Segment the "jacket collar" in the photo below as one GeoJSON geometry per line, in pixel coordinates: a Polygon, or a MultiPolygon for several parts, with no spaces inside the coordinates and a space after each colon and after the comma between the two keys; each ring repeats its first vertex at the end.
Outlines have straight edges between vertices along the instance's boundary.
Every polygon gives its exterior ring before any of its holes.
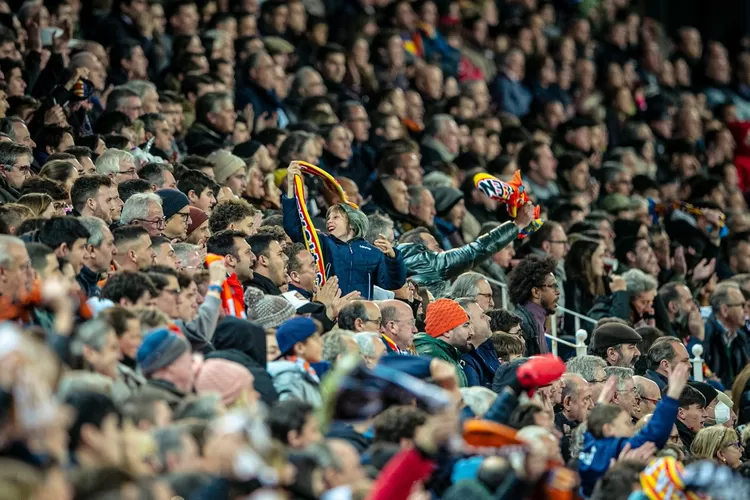
{"type": "Polygon", "coordinates": [[[252,280],[249,280],[248,283],[251,286],[255,286],[265,292],[269,294],[276,295],[281,295],[281,291],[277,285],[267,277],[255,272],[252,280]]]}
{"type": "Polygon", "coordinates": [[[305,298],[308,300],[312,300],[313,298],[313,293],[300,288],[293,284],[292,283],[288,283],[288,291],[293,291],[299,293],[305,298]]]}
{"type": "Polygon", "coordinates": [[[460,363],[462,354],[457,348],[448,343],[441,339],[433,337],[425,333],[423,334],[417,334],[421,336],[422,342],[432,344],[436,348],[440,349],[446,353],[450,358],[454,360],[458,363],[460,363]]]}
{"type": "Polygon", "coordinates": [[[440,157],[444,162],[451,162],[455,160],[456,156],[455,154],[450,153],[444,145],[433,137],[427,137],[422,140],[422,145],[423,145],[436,151],[440,157]]]}
{"type": "Polygon", "coordinates": [[[85,265],[83,265],[81,270],[78,276],[80,280],[81,280],[88,284],[93,285],[97,284],[100,277],[100,273],[95,272],[89,268],[85,265]]]}

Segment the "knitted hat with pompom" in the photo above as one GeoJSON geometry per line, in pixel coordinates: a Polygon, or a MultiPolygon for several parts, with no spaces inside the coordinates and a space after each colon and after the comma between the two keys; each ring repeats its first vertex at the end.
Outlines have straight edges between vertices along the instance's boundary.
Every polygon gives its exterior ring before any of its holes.
{"type": "Polygon", "coordinates": [[[296,311],[293,305],[281,296],[267,295],[257,288],[253,287],[248,287],[245,292],[245,300],[247,319],[255,322],[259,324],[265,329],[276,328],[289,319],[296,315],[296,311]]]}

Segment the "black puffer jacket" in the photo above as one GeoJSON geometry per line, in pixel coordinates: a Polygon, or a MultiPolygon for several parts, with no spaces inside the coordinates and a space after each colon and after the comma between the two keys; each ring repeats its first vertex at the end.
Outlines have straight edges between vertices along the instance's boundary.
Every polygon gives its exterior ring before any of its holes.
{"type": "Polygon", "coordinates": [[[274,388],[272,379],[266,370],[266,337],[265,332],[259,325],[240,318],[230,317],[225,317],[219,323],[212,341],[216,351],[207,354],[205,359],[217,358],[226,359],[244,365],[253,375],[255,389],[260,393],[262,401],[269,406],[278,401],[278,396],[274,388]]]}

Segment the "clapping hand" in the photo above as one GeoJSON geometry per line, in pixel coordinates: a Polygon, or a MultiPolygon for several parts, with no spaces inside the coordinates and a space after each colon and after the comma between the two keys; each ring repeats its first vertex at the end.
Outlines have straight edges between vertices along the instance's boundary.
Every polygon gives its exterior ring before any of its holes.
{"type": "Polygon", "coordinates": [[[618,456],[617,459],[611,459],[610,464],[610,468],[614,465],[616,461],[633,460],[643,462],[648,462],[653,457],[657,450],[656,445],[652,442],[648,441],[640,447],[635,449],[631,449],[631,445],[629,443],[625,445],[623,449],[618,456]]]}

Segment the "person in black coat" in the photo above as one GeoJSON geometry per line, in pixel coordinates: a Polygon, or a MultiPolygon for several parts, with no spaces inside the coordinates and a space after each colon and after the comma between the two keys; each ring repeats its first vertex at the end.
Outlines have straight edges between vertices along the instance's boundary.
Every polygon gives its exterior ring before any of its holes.
{"type": "Polygon", "coordinates": [[[205,359],[217,358],[226,359],[244,365],[253,375],[255,389],[261,394],[261,400],[269,406],[278,400],[278,396],[274,388],[272,379],[265,369],[267,361],[266,346],[266,332],[258,325],[241,318],[231,317],[225,317],[219,322],[212,341],[216,351],[207,354],[205,359]]]}

